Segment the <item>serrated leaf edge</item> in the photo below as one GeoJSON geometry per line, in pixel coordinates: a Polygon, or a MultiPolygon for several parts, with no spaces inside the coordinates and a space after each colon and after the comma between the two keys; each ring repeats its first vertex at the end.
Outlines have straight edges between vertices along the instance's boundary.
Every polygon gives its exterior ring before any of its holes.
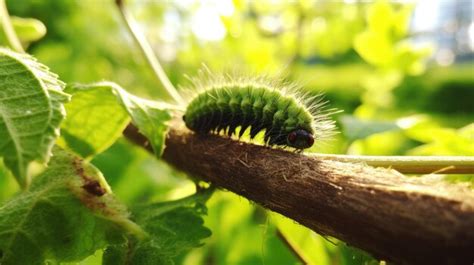
{"type": "MultiPolygon", "coordinates": [[[[58,75],[51,72],[48,67],[38,62],[36,58],[28,54],[17,53],[5,48],[0,48],[0,53],[13,59],[30,71],[39,84],[43,91],[50,100],[48,101],[49,109],[49,119],[43,135],[41,145],[46,147],[46,152],[43,154],[37,153],[40,162],[47,163],[52,154],[51,150],[54,144],[54,140],[60,135],[59,126],[56,128],[51,126],[51,122],[54,116],[54,111],[59,111],[59,116],[61,120],[66,116],[65,109],[61,103],[67,102],[69,100],[70,96],[62,91],[66,84],[58,79],[58,75]],[[53,137],[52,137],[47,133],[52,133],[53,137]]],[[[18,143],[18,139],[12,131],[11,124],[6,117],[2,115],[7,129],[17,150],[18,168],[20,174],[20,178],[25,183],[19,183],[23,186],[28,186],[30,181],[27,175],[27,166],[21,155],[22,153],[21,149],[18,143]]]]}

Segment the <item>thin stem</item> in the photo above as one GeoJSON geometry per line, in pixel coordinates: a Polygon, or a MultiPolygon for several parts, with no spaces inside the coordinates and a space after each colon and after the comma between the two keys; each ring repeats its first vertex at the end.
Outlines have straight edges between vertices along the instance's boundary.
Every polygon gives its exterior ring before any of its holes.
{"type": "Polygon", "coordinates": [[[300,263],[305,265],[309,263],[299,248],[288,239],[278,227],[276,230],[276,234],[278,237],[286,246],[293,254],[299,261],[300,263]]]}
{"type": "Polygon", "coordinates": [[[119,218],[112,218],[111,220],[121,227],[126,231],[140,240],[146,239],[149,236],[146,231],[145,231],[137,224],[130,220],[126,218],[121,217],[119,218]]]}
{"type": "Polygon", "coordinates": [[[143,55],[157,78],[163,86],[168,94],[180,105],[184,103],[184,100],[170,81],[160,63],[153,50],[143,34],[141,32],[135,21],[128,11],[125,6],[124,0],[116,0],[115,2],[120,12],[121,16],[125,23],[130,33],[139,47],[143,55]]]}
{"type": "Polygon", "coordinates": [[[452,174],[474,174],[474,157],[464,156],[369,156],[347,155],[319,154],[310,154],[310,156],[323,160],[330,160],[343,162],[362,163],[375,167],[383,167],[392,168],[404,174],[431,174],[435,173],[452,174]]]}
{"type": "Polygon", "coordinates": [[[6,5],[5,0],[0,0],[0,22],[8,43],[8,46],[14,50],[23,54],[24,50],[19,39],[14,30],[6,5]]]}

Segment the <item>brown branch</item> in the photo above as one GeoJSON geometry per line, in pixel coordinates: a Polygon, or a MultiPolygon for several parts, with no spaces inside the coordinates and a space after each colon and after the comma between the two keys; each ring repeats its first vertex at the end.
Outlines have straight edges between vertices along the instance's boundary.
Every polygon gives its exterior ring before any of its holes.
{"type": "MultiPolygon", "coordinates": [[[[222,188],[229,190],[295,220],[320,234],[333,236],[361,249],[368,251],[378,258],[398,263],[419,264],[471,264],[474,260],[474,192],[465,185],[447,184],[430,177],[424,178],[407,177],[393,170],[369,167],[365,165],[325,160],[280,150],[235,141],[216,136],[198,136],[191,133],[181,126],[171,128],[167,138],[163,159],[178,168],[222,188]]],[[[147,141],[130,127],[123,133],[131,140],[141,145],[147,141]]]]}

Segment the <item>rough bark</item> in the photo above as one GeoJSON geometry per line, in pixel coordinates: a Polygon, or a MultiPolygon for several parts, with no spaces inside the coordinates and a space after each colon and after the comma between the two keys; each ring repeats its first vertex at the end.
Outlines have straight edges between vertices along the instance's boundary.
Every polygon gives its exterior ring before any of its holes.
{"type": "MultiPolygon", "coordinates": [[[[168,134],[163,159],[180,169],[222,188],[232,191],[269,209],[282,214],[323,235],[330,235],[371,253],[378,258],[401,264],[472,264],[474,260],[474,192],[466,185],[447,184],[433,177],[407,177],[393,170],[369,167],[365,165],[324,160],[295,153],[235,141],[216,136],[197,136],[182,128],[174,127],[168,134]]],[[[145,146],[143,139],[129,128],[125,133],[128,138],[145,146]]]]}

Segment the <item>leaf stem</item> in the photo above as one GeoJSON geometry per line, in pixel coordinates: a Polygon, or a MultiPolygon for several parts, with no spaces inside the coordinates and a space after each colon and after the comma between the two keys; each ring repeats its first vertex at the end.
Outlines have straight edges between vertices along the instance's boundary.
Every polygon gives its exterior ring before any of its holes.
{"type": "Polygon", "coordinates": [[[137,224],[130,220],[126,218],[117,218],[113,219],[110,219],[126,231],[135,237],[140,240],[143,240],[150,236],[145,231],[137,224]]]}
{"type": "Polygon", "coordinates": [[[6,5],[5,0],[0,0],[0,20],[1,26],[6,37],[9,47],[18,52],[24,53],[24,50],[19,39],[14,30],[6,5]]]}
{"type": "Polygon", "coordinates": [[[343,162],[362,163],[375,167],[386,167],[394,169],[405,174],[432,174],[436,173],[451,174],[474,174],[474,157],[466,156],[369,156],[347,155],[321,154],[310,154],[310,156],[323,160],[330,160],[343,162]]]}
{"type": "Polygon", "coordinates": [[[158,59],[154,53],[153,50],[143,34],[140,31],[135,21],[128,11],[125,6],[124,0],[116,0],[115,2],[120,12],[122,18],[126,25],[128,30],[139,47],[143,55],[157,78],[163,86],[168,94],[180,105],[184,103],[184,100],[170,81],[165,72],[158,59]]]}

